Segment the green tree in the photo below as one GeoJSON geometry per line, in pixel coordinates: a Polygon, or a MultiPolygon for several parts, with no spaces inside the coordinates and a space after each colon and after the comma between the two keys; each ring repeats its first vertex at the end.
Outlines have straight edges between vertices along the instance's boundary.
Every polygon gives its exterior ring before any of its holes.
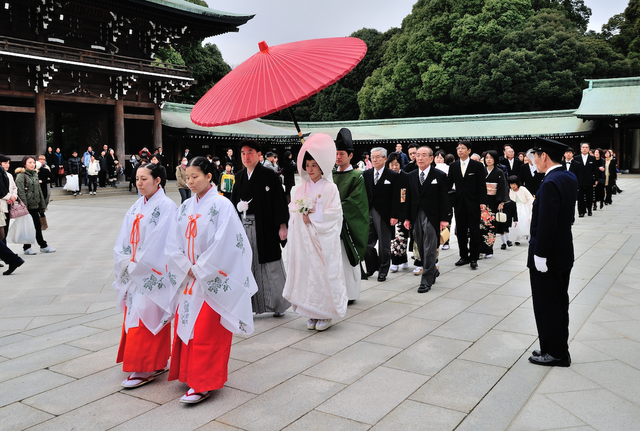
{"type": "Polygon", "coordinates": [[[640,54],[640,0],[630,0],[628,5],[623,13],[615,15],[602,27],[601,37],[608,41],[615,50],[625,55],[631,54],[630,57],[635,58],[640,54]]]}
{"type": "Polygon", "coordinates": [[[216,45],[207,43],[203,45],[201,41],[197,41],[187,46],[180,46],[177,49],[186,66],[192,67],[192,77],[198,82],[186,90],[173,97],[172,100],[181,103],[195,104],[211,87],[231,71],[230,66],[224,61],[221,53],[216,45]]]}

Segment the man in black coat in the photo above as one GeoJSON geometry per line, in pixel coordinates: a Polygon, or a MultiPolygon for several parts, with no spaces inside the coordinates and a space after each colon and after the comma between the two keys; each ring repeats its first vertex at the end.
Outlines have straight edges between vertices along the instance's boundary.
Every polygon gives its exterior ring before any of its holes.
{"type": "Polygon", "coordinates": [[[251,140],[241,142],[241,157],[245,168],[236,173],[232,196],[232,201],[240,215],[253,252],[253,265],[254,277],[258,286],[258,292],[252,296],[252,308],[255,313],[273,312],[275,317],[282,317],[291,304],[282,295],[286,278],[282,261],[281,245],[285,244],[288,232],[287,225],[289,218],[289,213],[285,195],[278,176],[275,172],[259,163],[261,148],[258,142],[251,140]]]}
{"type": "Polygon", "coordinates": [[[593,190],[597,183],[596,178],[596,172],[598,168],[595,157],[589,154],[590,147],[588,143],[581,143],[581,154],[575,159],[578,163],[577,176],[579,187],[578,198],[578,209],[579,217],[584,217],[585,213],[592,217],[593,197],[593,190]]]}
{"type": "Polygon", "coordinates": [[[472,145],[470,141],[460,141],[456,149],[459,159],[450,165],[448,180],[448,188],[452,189],[454,185],[456,191],[454,203],[456,223],[456,233],[458,240],[460,258],[454,265],[459,266],[470,264],[471,269],[478,269],[477,261],[479,257],[479,248],[481,237],[480,227],[481,211],[486,210],[487,197],[485,168],[482,163],[470,159],[472,145]]]}
{"type": "Polygon", "coordinates": [[[503,148],[504,156],[499,159],[500,164],[506,167],[507,171],[507,177],[520,174],[520,169],[523,163],[517,158],[515,158],[515,153],[513,149],[510,144],[505,144],[503,148]]]}
{"type": "Polygon", "coordinates": [[[423,265],[423,271],[418,293],[425,293],[430,290],[436,279],[436,262],[437,252],[440,242],[440,231],[448,226],[449,200],[448,196],[447,175],[431,166],[434,157],[432,149],[427,146],[422,146],[417,150],[416,159],[418,168],[409,174],[406,200],[407,214],[405,214],[404,226],[407,230],[413,225],[413,233],[423,265]]]}
{"type": "Polygon", "coordinates": [[[77,151],[74,150],[72,153],[72,157],[68,159],[67,164],[68,162],[68,173],[71,177],[75,175],[79,177],[78,180],[78,191],[74,192],[74,196],[78,195],[82,195],[81,189],[82,183],[80,176],[82,172],[83,167],[83,160],[78,155],[77,151]]]}
{"type": "Polygon", "coordinates": [[[575,175],[563,168],[560,159],[568,146],[556,141],[538,138],[534,147],[536,167],[545,175],[533,204],[531,227],[531,237],[529,243],[527,266],[530,271],[533,305],[541,350],[534,350],[528,361],[539,365],[568,367],[571,362],[568,346],[569,328],[569,300],[568,291],[570,275],[574,260],[574,251],[571,227],[574,219],[578,185],[575,175]]]}
{"type": "Polygon", "coordinates": [[[371,276],[374,272],[378,270],[378,282],[385,281],[390,267],[392,230],[399,218],[400,186],[399,174],[385,167],[387,153],[385,148],[377,147],[371,150],[372,169],[364,171],[363,175],[369,203],[370,222],[369,237],[365,257],[365,262],[367,270],[367,276],[371,276]],[[375,248],[379,240],[379,255],[375,248]]]}

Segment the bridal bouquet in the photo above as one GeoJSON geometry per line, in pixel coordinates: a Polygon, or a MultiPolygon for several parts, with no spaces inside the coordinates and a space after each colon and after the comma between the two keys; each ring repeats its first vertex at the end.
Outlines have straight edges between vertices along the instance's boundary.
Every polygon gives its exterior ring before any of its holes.
{"type": "Polygon", "coordinates": [[[294,213],[299,213],[307,215],[314,207],[314,202],[310,197],[305,195],[303,198],[295,200],[291,206],[290,211],[294,213]]]}

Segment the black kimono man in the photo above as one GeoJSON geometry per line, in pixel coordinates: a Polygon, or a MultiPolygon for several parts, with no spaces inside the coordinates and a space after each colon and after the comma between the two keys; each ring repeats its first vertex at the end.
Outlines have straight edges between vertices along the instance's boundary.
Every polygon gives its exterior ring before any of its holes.
{"type": "Polygon", "coordinates": [[[561,160],[567,146],[557,141],[538,138],[534,147],[536,167],[545,174],[533,204],[527,266],[530,272],[533,305],[541,350],[534,350],[528,361],[538,365],[569,367],[571,360],[568,347],[569,327],[569,300],[568,291],[570,275],[574,260],[574,251],[571,227],[574,219],[578,185],[575,175],[562,166],[561,160]]]}
{"type": "Polygon", "coordinates": [[[289,213],[283,188],[277,174],[272,170],[263,166],[259,161],[261,150],[260,144],[251,140],[241,142],[241,157],[245,167],[236,174],[232,197],[232,201],[240,214],[253,254],[252,271],[258,287],[258,292],[252,296],[252,308],[255,313],[273,312],[275,317],[281,317],[290,304],[282,295],[286,278],[283,264],[281,246],[286,242],[289,213]]]}

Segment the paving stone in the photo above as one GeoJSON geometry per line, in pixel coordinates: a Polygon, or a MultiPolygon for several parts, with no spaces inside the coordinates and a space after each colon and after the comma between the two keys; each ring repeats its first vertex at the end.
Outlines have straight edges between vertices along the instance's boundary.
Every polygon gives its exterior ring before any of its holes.
{"type": "Polygon", "coordinates": [[[482,364],[456,359],[434,376],[413,394],[410,399],[424,403],[433,405],[466,413],[470,412],[477,404],[493,387],[506,372],[506,368],[482,364]]]}
{"type": "Polygon", "coordinates": [[[349,419],[370,424],[375,424],[397,406],[428,379],[428,377],[416,374],[384,367],[379,367],[347,388],[318,407],[317,410],[343,417],[349,419]]]}
{"type": "Polygon", "coordinates": [[[391,302],[386,302],[375,306],[349,319],[350,322],[370,325],[373,326],[385,326],[414,311],[418,308],[418,306],[391,302]]]}
{"type": "Polygon", "coordinates": [[[543,395],[534,395],[525,408],[515,420],[510,428],[510,431],[528,431],[534,429],[546,430],[549,429],[573,429],[573,427],[582,426],[587,424],[543,395]]]}
{"type": "Polygon", "coordinates": [[[505,317],[520,306],[525,301],[521,298],[515,297],[507,295],[489,294],[467,309],[466,311],[474,313],[492,315],[500,317],[505,317]]]}
{"type": "Polygon", "coordinates": [[[64,345],[59,345],[50,348],[14,359],[8,360],[0,363],[0,382],[43,369],[74,358],[90,353],[86,350],[64,345]]]}
{"type": "Polygon", "coordinates": [[[116,393],[54,418],[48,421],[44,422],[33,428],[29,431],[46,431],[55,429],[66,430],[76,429],[86,431],[100,431],[110,429],[119,424],[155,408],[156,404],[145,401],[120,393],[116,393]]]}
{"type": "Polygon", "coordinates": [[[443,323],[441,322],[433,321],[406,316],[382,328],[373,334],[367,337],[364,341],[390,346],[404,348],[408,347],[428,334],[443,323]]]}
{"type": "Polygon", "coordinates": [[[567,392],[572,392],[585,390],[600,389],[601,387],[596,383],[583,376],[575,371],[575,366],[568,369],[558,368],[551,369],[536,391],[537,394],[549,394],[567,392]]]}
{"type": "Polygon", "coordinates": [[[286,348],[246,366],[236,372],[229,374],[229,378],[226,384],[228,386],[251,393],[260,394],[272,388],[311,367],[321,361],[325,360],[328,356],[296,349],[286,348]]]}
{"type": "Polygon", "coordinates": [[[592,390],[554,394],[547,395],[548,398],[566,410],[571,412],[581,420],[599,431],[609,431],[636,430],[640,421],[640,410],[637,405],[628,401],[623,398],[604,389],[592,390]]]}
{"type": "Polygon", "coordinates": [[[640,391],[638,390],[640,383],[640,370],[618,361],[607,361],[605,362],[598,362],[578,364],[572,364],[572,369],[576,372],[598,384],[604,388],[636,404],[640,404],[640,391]]]}
{"type": "Polygon", "coordinates": [[[432,336],[428,335],[404,350],[386,363],[385,366],[420,374],[431,376],[437,373],[470,346],[471,343],[464,341],[432,336]]]}
{"type": "Polygon", "coordinates": [[[116,366],[116,359],[119,346],[113,346],[97,352],[91,353],[84,356],[61,363],[50,368],[50,370],[69,376],[76,378],[82,378],[103,370],[116,366]]]}
{"type": "Polygon", "coordinates": [[[60,415],[122,390],[121,382],[126,378],[127,374],[122,372],[119,367],[114,367],[91,375],[45,392],[27,399],[23,400],[23,403],[55,415],[60,415]]]}
{"type": "Polygon", "coordinates": [[[385,290],[373,289],[369,289],[365,291],[361,291],[360,298],[353,304],[348,307],[362,310],[366,310],[372,307],[390,299],[398,295],[398,292],[389,291],[385,290]]]}
{"type": "Polygon", "coordinates": [[[54,416],[33,408],[32,408],[21,403],[13,403],[13,404],[0,408],[0,431],[20,431],[47,420],[54,416]]]}
{"type": "Polygon", "coordinates": [[[82,314],[74,314],[72,315],[50,316],[42,316],[34,317],[30,323],[26,328],[28,330],[49,326],[49,325],[67,320],[68,320],[83,316],[82,314]]]}
{"type": "MultiPolygon", "coordinates": [[[[70,316],[66,319],[57,323],[51,324],[47,324],[43,326],[29,330],[24,334],[31,336],[38,336],[57,331],[74,326],[79,325],[91,326],[89,323],[102,319],[109,316],[118,315],[122,316],[115,308],[110,310],[106,310],[90,314],[83,314],[77,317],[70,316]]],[[[97,328],[100,329],[112,329],[110,328],[97,328]]]]}
{"type": "Polygon", "coordinates": [[[285,431],[323,431],[327,430],[336,431],[365,431],[370,429],[370,425],[350,420],[336,416],[313,410],[282,430],[285,431]]]}
{"type": "Polygon", "coordinates": [[[302,375],[299,375],[247,402],[224,415],[217,418],[217,421],[249,431],[270,431],[280,430],[343,389],[345,385],[302,375]]]}
{"type": "Polygon", "coordinates": [[[373,427],[370,431],[393,431],[397,430],[412,431],[443,431],[454,430],[458,423],[466,416],[462,413],[431,405],[427,405],[410,400],[406,400],[373,427]]]}
{"type": "Polygon", "coordinates": [[[243,431],[238,428],[227,425],[216,421],[212,421],[203,426],[196,429],[195,431],[243,431]]]}
{"type": "Polygon", "coordinates": [[[120,313],[118,313],[101,319],[86,323],[86,326],[88,326],[100,329],[107,330],[122,328],[123,320],[123,315],[120,313]]]}
{"type": "Polygon", "coordinates": [[[28,336],[20,333],[16,333],[11,335],[0,337],[0,346],[2,346],[18,342],[25,340],[31,339],[32,338],[28,336]]]}
{"type": "Polygon", "coordinates": [[[475,302],[471,301],[458,299],[453,299],[445,297],[440,297],[421,307],[409,315],[410,317],[414,317],[437,321],[445,322],[461,312],[473,304],[475,302]]]}
{"type": "Polygon", "coordinates": [[[0,347],[0,355],[10,358],[14,358],[35,352],[81,338],[101,332],[100,330],[80,325],[55,332],[10,344],[0,347]]]}
{"type": "Polygon", "coordinates": [[[348,321],[344,321],[334,325],[330,329],[322,332],[317,332],[310,336],[292,345],[293,348],[305,350],[326,355],[333,355],[340,351],[357,342],[378,330],[377,327],[355,323],[348,321]]]}
{"type": "Polygon", "coordinates": [[[418,286],[394,297],[389,300],[389,302],[397,302],[406,304],[422,306],[451,291],[451,288],[443,288],[436,284],[432,288],[427,294],[417,293],[418,286]]]}
{"type": "Polygon", "coordinates": [[[0,319],[0,328],[3,328],[3,330],[21,330],[25,329],[28,324],[33,320],[33,317],[25,317],[21,318],[0,319]]]}
{"type": "Polygon", "coordinates": [[[464,359],[476,362],[503,367],[511,367],[518,359],[532,344],[536,340],[535,336],[507,332],[495,330],[490,330],[467,350],[460,355],[460,359],[464,359]]]}
{"type": "Polygon", "coordinates": [[[39,370],[34,372],[0,383],[0,407],[6,406],[17,401],[20,401],[34,395],[73,381],[74,379],[57,373],[45,370],[39,370]]]}
{"type": "Polygon", "coordinates": [[[102,330],[95,334],[88,337],[75,340],[66,343],[66,344],[77,347],[97,352],[106,348],[119,345],[122,332],[122,328],[118,327],[110,330],[102,330]]]}
{"type": "Polygon", "coordinates": [[[478,314],[464,311],[450,319],[432,332],[432,335],[468,341],[476,341],[484,335],[500,321],[500,317],[482,314],[478,314]]]}
{"type": "Polygon", "coordinates": [[[249,362],[253,362],[299,341],[314,334],[310,330],[306,332],[280,327],[278,327],[252,337],[234,345],[231,350],[231,357],[237,359],[249,362]]]}
{"type": "Polygon", "coordinates": [[[445,298],[475,301],[479,300],[498,289],[497,285],[475,282],[475,277],[473,280],[460,285],[444,295],[445,298]]]}
{"type": "Polygon", "coordinates": [[[304,372],[304,374],[328,380],[346,384],[350,384],[371,371],[388,360],[401,351],[402,349],[365,342],[359,342],[334,355],[304,372]]]}

